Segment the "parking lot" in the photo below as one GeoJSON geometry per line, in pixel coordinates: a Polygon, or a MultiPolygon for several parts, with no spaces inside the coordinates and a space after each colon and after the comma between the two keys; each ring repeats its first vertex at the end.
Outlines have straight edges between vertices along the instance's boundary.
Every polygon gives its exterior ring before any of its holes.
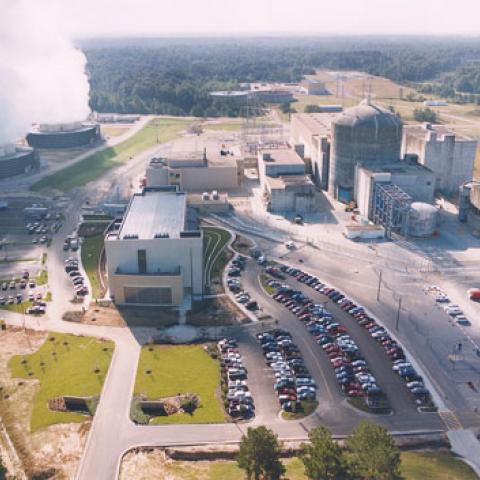
{"type": "MultiPolygon", "coordinates": [[[[319,404],[316,414],[304,420],[305,425],[314,425],[319,419],[337,432],[348,432],[365,414],[347,403],[346,396],[340,386],[330,359],[304,325],[295,314],[274,300],[260,286],[260,275],[265,272],[265,268],[248,259],[246,270],[241,275],[242,288],[256,298],[262,311],[271,315],[276,327],[288,330],[294,343],[298,346],[303,356],[305,364],[317,386],[317,396],[319,404]]],[[[281,283],[289,283],[317,303],[322,304],[331,311],[338,323],[345,326],[351,338],[359,348],[380,388],[384,392],[392,410],[391,414],[371,414],[388,428],[402,430],[416,430],[424,428],[443,429],[444,425],[436,413],[420,413],[414,397],[406,386],[406,382],[393,370],[393,366],[382,345],[369,336],[365,330],[353,317],[324,295],[307,286],[291,278],[285,278],[281,283]]],[[[262,397],[266,397],[265,404],[272,401],[271,389],[275,377],[271,375],[264,379],[259,393],[255,394],[258,416],[262,415],[262,397]]],[[[255,381],[251,387],[253,392],[255,388],[255,381]]],[[[278,415],[279,408],[277,403],[276,410],[278,415]]],[[[268,415],[272,414],[270,405],[268,415]]],[[[249,353],[244,360],[248,361],[249,353]]]]}

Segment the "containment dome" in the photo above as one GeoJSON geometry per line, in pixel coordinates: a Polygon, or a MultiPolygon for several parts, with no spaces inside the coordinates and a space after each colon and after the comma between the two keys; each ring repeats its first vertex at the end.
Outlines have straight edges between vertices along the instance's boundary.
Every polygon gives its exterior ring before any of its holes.
{"type": "Polygon", "coordinates": [[[435,206],[421,202],[413,202],[411,205],[411,209],[409,213],[409,220],[408,231],[409,235],[416,237],[427,237],[433,235],[435,231],[437,222],[437,210],[435,206]]]}
{"type": "Polygon", "coordinates": [[[353,192],[355,169],[356,164],[378,164],[395,162],[400,160],[403,124],[399,116],[389,110],[372,104],[367,99],[357,106],[346,110],[334,121],[332,127],[333,133],[332,152],[330,164],[329,189],[330,193],[341,200],[348,200],[349,192],[353,192]]]}

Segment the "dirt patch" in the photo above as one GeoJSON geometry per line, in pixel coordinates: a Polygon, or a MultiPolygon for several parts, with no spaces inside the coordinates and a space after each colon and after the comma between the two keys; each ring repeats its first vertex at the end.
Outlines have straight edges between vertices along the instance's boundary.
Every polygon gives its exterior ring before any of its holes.
{"type": "MultiPolygon", "coordinates": [[[[0,379],[2,388],[0,402],[0,414],[2,418],[2,422],[14,447],[20,463],[11,458],[13,454],[3,447],[2,454],[8,454],[11,460],[6,464],[13,465],[14,471],[10,472],[19,478],[25,478],[25,473],[28,478],[73,478],[79,460],[83,451],[91,422],[87,421],[81,424],[59,424],[50,426],[34,433],[30,433],[30,421],[33,399],[38,389],[38,381],[12,379],[8,367],[8,361],[13,355],[28,354],[38,349],[47,336],[46,332],[25,331],[19,328],[9,328],[4,332],[0,333],[0,379]]],[[[6,440],[2,438],[2,448],[6,440]]]]}
{"type": "Polygon", "coordinates": [[[205,300],[201,302],[194,302],[192,311],[188,312],[187,317],[187,323],[194,326],[212,326],[235,325],[247,322],[248,320],[238,307],[233,304],[226,295],[214,298],[205,300]]]}
{"type": "Polygon", "coordinates": [[[241,235],[237,234],[233,243],[232,244],[232,248],[237,252],[244,255],[249,255],[251,250],[254,246],[253,242],[247,238],[241,235]]]}

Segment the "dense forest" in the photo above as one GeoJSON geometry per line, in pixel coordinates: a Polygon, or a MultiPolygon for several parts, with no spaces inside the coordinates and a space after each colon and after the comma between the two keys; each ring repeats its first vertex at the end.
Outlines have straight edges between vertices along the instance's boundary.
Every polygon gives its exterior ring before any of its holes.
{"type": "Polygon", "coordinates": [[[91,87],[91,107],[100,112],[150,113],[203,116],[229,115],[234,116],[240,114],[238,107],[227,106],[209,96],[209,91],[235,89],[240,82],[263,81],[297,82],[306,74],[312,74],[315,68],[359,70],[386,77],[403,84],[422,83],[422,91],[426,93],[438,93],[446,97],[462,96],[462,92],[470,95],[480,92],[480,39],[363,37],[359,38],[274,38],[268,38],[205,38],[88,40],[79,44],[87,56],[91,87]]]}

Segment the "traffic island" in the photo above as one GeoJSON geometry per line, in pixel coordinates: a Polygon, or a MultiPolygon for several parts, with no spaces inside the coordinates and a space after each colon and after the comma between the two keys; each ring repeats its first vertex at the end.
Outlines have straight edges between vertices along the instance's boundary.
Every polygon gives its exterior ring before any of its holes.
{"type": "Polygon", "coordinates": [[[131,409],[131,420],[139,424],[206,423],[225,423],[225,414],[221,403],[220,380],[220,368],[218,360],[209,354],[208,345],[198,344],[192,345],[146,345],[141,350],[131,409]]]}

